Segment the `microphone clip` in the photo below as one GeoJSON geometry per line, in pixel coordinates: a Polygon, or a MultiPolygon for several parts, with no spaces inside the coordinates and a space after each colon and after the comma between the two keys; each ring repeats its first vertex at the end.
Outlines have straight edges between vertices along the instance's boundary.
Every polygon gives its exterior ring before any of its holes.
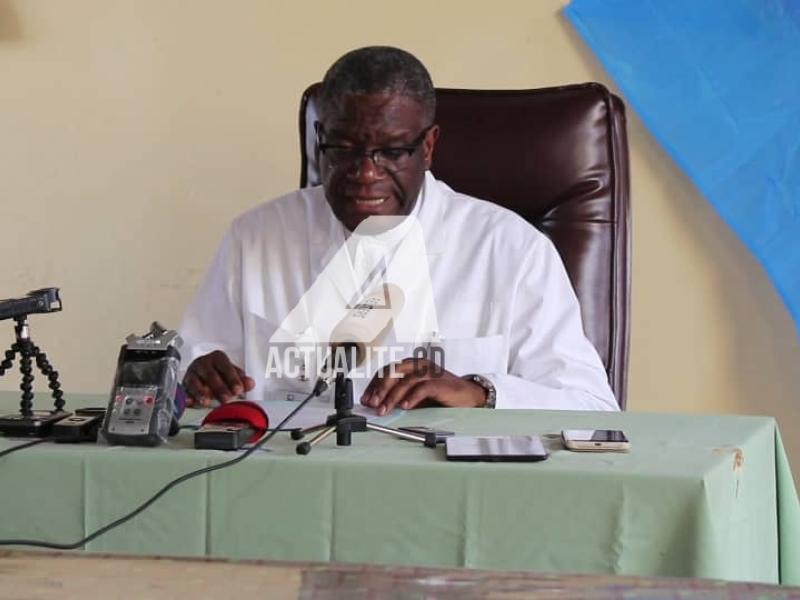
{"type": "Polygon", "coordinates": [[[333,343],[332,345],[312,391],[314,396],[318,397],[328,389],[334,382],[339,374],[346,376],[359,364],[363,361],[365,352],[364,346],[355,342],[333,343]]]}

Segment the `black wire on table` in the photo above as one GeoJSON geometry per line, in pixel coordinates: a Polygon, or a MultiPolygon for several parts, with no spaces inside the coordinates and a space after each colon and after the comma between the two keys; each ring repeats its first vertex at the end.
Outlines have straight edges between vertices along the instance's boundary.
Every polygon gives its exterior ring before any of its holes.
{"type": "Polygon", "coordinates": [[[16,451],[31,447],[49,440],[45,439],[35,439],[35,440],[14,446],[0,451],[0,458],[10,454],[16,451]]]}
{"type": "MultiPolygon", "coordinates": [[[[198,476],[232,466],[242,461],[259,449],[277,433],[282,430],[283,426],[317,394],[316,390],[309,395],[273,429],[242,454],[231,460],[199,469],[183,475],[167,483],[155,494],[135,509],[114,521],[102,527],[80,540],[73,543],[60,543],[37,540],[16,539],[0,540],[0,546],[23,545],[58,550],[71,550],[79,548],[100,536],[134,518],[150,506],[171,489],[184,482],[198,476]]],[[[16,450],[45,440],[36,440],[36,441],[9,449],[5,452],[16,450]]]]}
{"type": "MultiPolygon", "coordinates": [[[[179,430],[185,430],[196,431],[200,429],[201,425],[195,424],[186,424],[184,425],[180,425],[179,430]]],[[[300,429],[296,427],[290,427],[286,428],[268,428],[266,432],[277,431],[291,432],[300,429]]]]}

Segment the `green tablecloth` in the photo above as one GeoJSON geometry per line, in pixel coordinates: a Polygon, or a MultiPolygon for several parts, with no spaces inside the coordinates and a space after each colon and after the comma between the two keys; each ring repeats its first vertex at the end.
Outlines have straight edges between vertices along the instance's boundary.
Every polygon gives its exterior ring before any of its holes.
{"type": "MultiPolygon", "coordinates": [[[[423,565],[657,576],[685,576],[800,584],[800,506],[774,419],[763,417],[656,414],[425,409],[407,413],[394,424],[430,424],[465,434],[542,434],[552,454],[542,463],[454,463],[445,461],[443,448],[434,450],[372,432],[355,434],[351,447],[337,447],[331,438],[307,456],[297,456],[288,434],[279,434],[267,447],[236,466],[194,479],[171,491],[139,517],[87,545],[90,551],[146,554],[423,565]],[[572,453],[561,448],[556,436],[564,428],[624,428],[633,446],[629,454],[572,453]]],[[[77,540],[135,507],[168,481],[193,469],[231,459],[231,453],[193,450],[191,432],[183,432],[160,449],[43,444],[0,458],[0,538],[32,538],[63,542],[77,540]]],[[[103,404],[101,396],[69,397],[68,407],[103,404]]],[[[0,408],[5,412],[18,410],[17,395],[0,392],[0,408]]],[[[0,450],[20,441],[0,439],[0,450]]],[[[49,405],[49,398],[37,399],[37,409],[49,405]]]]}

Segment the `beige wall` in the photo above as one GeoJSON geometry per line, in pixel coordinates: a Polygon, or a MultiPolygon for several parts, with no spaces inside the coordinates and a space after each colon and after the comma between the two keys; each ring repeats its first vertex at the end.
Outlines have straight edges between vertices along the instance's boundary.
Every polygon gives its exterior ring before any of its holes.
{"type": "MultiPolygon", "coordinates": [[[[118,346],[130,331],[141,331],[155,317],[174,327],[229,220],[243,209],[295,186],[298,178],[296,107],[301,90],[346,49],[373,43],[399,44],[417,54],[428,65],[438,86],[489,88],[535,87],[608,78],[559,13],[563,0],[448,1],[408,0],[396,9],[363,0],[302,3],[290,1],[80,0],[0,0],[0,200],[2,207],[0,297],[13,297],[44,285],[60,285],[65,308],[61,314],[33,318],[33,332],[61,372],[67,390],[105,392],[110,385],[118,346]]],[[[794,326],[760,268],[642,127],[634,114],[629,125],[632,160],[634,247],[632,351],[629,406],[631,410],[777,415],[796,468],[800,466],[800,352],[794,326]]],[[[2,323],[0,344],[12,343],[11,325],[2,323]]],[[[0,380],[3,390],[17,386],[14,374],[0,380]]]]}

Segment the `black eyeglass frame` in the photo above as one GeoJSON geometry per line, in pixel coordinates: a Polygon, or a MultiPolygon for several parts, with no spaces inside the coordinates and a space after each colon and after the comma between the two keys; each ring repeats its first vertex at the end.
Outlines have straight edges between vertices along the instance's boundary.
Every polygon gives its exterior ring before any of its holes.
{"type": "Polygon", "coordinates": [[[369,150],[360,150],[355,147],[336,144],[329,144],[322,141],[324,131],[321,123],[317,120],[314,125],[315,129],[317,150],[322,154],[326,156],[333,166],[343,167],[353,165],[359,159],[366,156],[377,166],[388,171],[400,170],[403,166],[395,164],[404,158],[408,159],[418,150],[423,143],[427,134],[436,124],[432,123],[424,128],[420,133],[410,144],[401,146],[388,146],[376,148],[369,150]],[[332,160],[326,151],[335,150],[341,151],[347,155],[337,160],[332,160]],[[392,153],[399,153],[396,158],[391,158],[392,153]]]}

